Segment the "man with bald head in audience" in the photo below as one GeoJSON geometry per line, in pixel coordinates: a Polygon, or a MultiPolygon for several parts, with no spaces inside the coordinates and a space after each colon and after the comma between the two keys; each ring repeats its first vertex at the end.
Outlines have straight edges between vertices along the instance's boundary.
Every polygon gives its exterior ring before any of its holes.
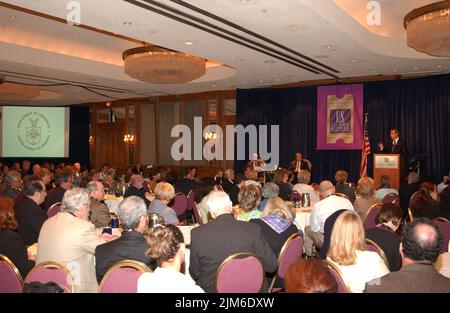
{"type": "Polygon", "coordinates": [[[305,227],[305,236],[304,240],[305,252],[308,256],[313,256],[313,246],[314,246],[320,249],[322,247],[324,238],[324,225],[327,218],[335,212],[339,210],[354,210],[352,203],[346,198],[335,194],[335,188],[331,181],[325,180],[319,184],[320,201],[315,204],[312,210],[310,218],[310,226],[305,227]]]}
{"type": "MultiPolygon", "coordinates": [[[[221,263],[228,257],[236,253],[243,252],[253,253],[259,257],[262,262],[263,266],[265,272],[271,273],[275,271],[277,267],[277,259],[263,235],[260,226],[254,223],[250,223],[236,220],[232,214],[232,203],[228,195],[222,191],[212,191],[208,196],[207,205],[211,215],[214,220],[208,223],[195,228],[191,232],[190,272],[192,279],[208,293],[216,292],[215,287],[215,280],[217,271],[221,263]]],[[[267,293],[267,286],[265,283],[261,290],[267,293]]]]}
{"type": "Polygon", "coordinates": [[[442,236],[438,227],[430,220],[426,218],[415,218],[412,222],[408,223],[403,231],[401,244],[399,249],[402,257],[402,267],[399,271],[390,273],[376,280],[366,283],[365,293],[450,293],[450,279],[438,273],[434,265],[440,253],[440,246],[442,243],[442,236]]]}

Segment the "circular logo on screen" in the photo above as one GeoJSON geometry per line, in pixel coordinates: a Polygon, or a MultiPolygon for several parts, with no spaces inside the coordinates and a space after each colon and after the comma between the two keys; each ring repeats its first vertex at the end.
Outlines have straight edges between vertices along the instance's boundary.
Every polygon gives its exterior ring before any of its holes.
{"type": "Polygon", "coordinates": [[[49,140],[50,136],[50,125],[46,117],[40,113],[36,112],[31,112],[22,116],[17,126],[17,134],[18,140],[22,146],[29,150],[36,151],[41,149],[46,146],[49,140]]]}

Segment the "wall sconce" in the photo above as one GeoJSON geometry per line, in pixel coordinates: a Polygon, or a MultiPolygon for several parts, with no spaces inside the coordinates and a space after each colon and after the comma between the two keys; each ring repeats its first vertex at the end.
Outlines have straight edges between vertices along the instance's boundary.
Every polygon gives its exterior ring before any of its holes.
{"type": "Polygon", "coordinates": [[[93,136],[89,136],[89,145],[93,145],[94,143],[94,137],[93,136]]]}
{"type": "Polygon", "coordinates": [[[134,145],[136,141],[136,137],[132,134],[125,134],[124,137],[124,141],[125,143],[130,145],[134,145]]]}

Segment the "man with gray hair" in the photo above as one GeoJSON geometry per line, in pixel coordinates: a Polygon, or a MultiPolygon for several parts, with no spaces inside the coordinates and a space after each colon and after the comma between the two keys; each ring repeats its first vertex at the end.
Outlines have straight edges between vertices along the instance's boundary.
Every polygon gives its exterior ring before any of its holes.
{"type": "Polygon", "coordinates": [[[95,274],[95,249],[98,245],[115,238],[107,233],[100,235],[96,232],[95,227],[89,220],[90,206],[90,198],[88,192],[82,188],[73,188],[66,191],[62,200],[61,212],[50,218],[44,223],[41,229],[38,241],[37,256],[36,264],[52,260],[63,264],[70,270],[75,286],[75,292],[97,292],[98,287],[95,274]]]}
{"type": "Polygon", "coordinates": [[[139,174],[134,174],[130,177],[129,186],[126,190],[124,195],[124,199],[130,196],[137,196],[141,198],[145,203],[147,207],[150,203],[150,202],[145,196],[144,181],[143,177],[139,174]]]}
{"type": "Polygon", "coordinates": [[[297,175],[297,177],[298,183],[293,187],[293,191],[295,191],[300,194],[308,193],[310,196],[310,205],[313,206],[318,202],[320,201],[319,195],[318,194],[310,184],[309,186],[311,173],[307,170],[300,170],[297,175]]]}
{"type": "Polygon", "coordinates": [[[95,251],[96,269],[96,276],[99,283],[111,266],[120,261],[127,259],[143,262],[152,269],[155,267],[155,262],[146,255],[149,246],[143,234],[147,230],[149,221],[147,213],[147,208],[144,201],[140,198],[136,196],[131,196],[126,198],[119,204],[117,213],[123,230],[121,237],[113,241],[97,246],[95,251]]]}
{"type": "Polygon", "coordinates": [[[304,240],[305,252],[308,256],[313,256],[313,245],[319,249],[322,247],[324,239],[324,225],[327,218],[335,212],[339,210],[354,210],[352,203],[346,198],[335,194],[335,188],[331,181],[325,180],[320,183],[319,188],[320,198],[323,199],[315,204],[312,210],[310,218],[310,226],[305,227],[305,236],[304,240]]]}
{"type": "Polygon", "coordinates": [[[270,198],[274,196],[278,196],[279,192],[279,188],[277,184],[270,182],[268,182],[264,184],[262,191],[262,195],[263,199],[260,201],[259,208],[260,211],[263,211],[268,200],[270,198]]]}
{"type": "MultiPolygon", "coordinates": [[[[212,191],[208,196],[207,205],[214,220],[208,223],[195,228],[191,232],[190,275],[202,289],[209,293],[216,292],[214,285],[217,270],[221,263],[228,257],[236,253],[243,252],[253,253],[259,257],[262,262],[265,272],[272,273],[277,269],[277,259],[264,237],[261,231],[260,226],[254,223],[250,223],[236,220],[232,214],[232,203],[228,195],[222,191],[212,191]]],[[[267,293],[267,286],[263,286],[262,291],[267,293]]]]}
{"type": "Polygon", "coordinates": [[[105,193],[104,191],[104,187],[102,183],[98,181],[91,181],[86,185],[86,189],[88,192],[91,199],[90,204],[90,220],[97,228],[109,226],[111,219],[108,207],[103,203],[105,193]]]}

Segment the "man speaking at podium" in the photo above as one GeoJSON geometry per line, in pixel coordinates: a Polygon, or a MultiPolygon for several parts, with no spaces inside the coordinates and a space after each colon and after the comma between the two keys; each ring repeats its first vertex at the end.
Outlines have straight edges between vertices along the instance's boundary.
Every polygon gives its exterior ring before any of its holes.
{"type": "Polygon", "coordinates": [[[406,140],[399,137],[399,132],[397,128],[392,128],[390,131],[390,136],[391,140],[388,144],[384,145],[381,141],[378,145],[379,149],[380,149],[380,153],[389,154],[399,154],[400,156],[401,173],[405,176],[404,166],[407,159],[408,154],[407,149],[406,140]]]}

